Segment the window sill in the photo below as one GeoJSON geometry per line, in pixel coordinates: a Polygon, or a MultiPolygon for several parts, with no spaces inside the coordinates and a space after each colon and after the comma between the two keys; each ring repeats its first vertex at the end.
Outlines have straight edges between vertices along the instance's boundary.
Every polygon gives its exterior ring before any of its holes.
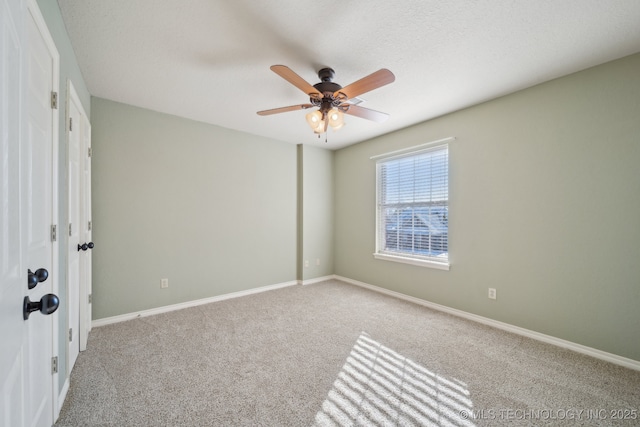
{"type": "Polygon", "coordinates": [[[451,265],[447,262],[439,262],[431,260],[412,258],[394,255],[378,253],[374,253],[373,256],[377,259],[388,261],[398,262],[413,265],[424,267],[437,269],[449,271],[451,265]]]}

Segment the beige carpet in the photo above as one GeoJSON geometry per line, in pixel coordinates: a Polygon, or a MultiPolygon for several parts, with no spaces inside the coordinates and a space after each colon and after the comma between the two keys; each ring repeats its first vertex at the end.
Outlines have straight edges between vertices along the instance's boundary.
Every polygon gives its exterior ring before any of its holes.
{"type": "Polygon", "coordinates": [[[57,426],[427,426],[541,425],[640,425],[640,373],[595,359],[337,281],[305,286],[295,286],[92,329],[87,350],[80,355],[71,377],[71,386],[57,426]]]}

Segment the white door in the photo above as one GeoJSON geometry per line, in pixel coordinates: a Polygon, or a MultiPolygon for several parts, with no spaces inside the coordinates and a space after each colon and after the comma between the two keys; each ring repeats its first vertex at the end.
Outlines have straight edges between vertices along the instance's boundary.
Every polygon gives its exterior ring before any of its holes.
{"type": "Polygon", "coordinates": [[[68,231],[69,235],[68,278],[69,370],[70,374],[80,351],[85,350],[90,328],[91,314],[89,299],[91,292],[91,250],[93,246],[91,239],[91,174],[90,151],[90,125],[88,119],[71,81],[68,81],[67,104],[68,108],[66,121],[67,131],[69,170],[68,180],[69,188],[69,218],[68,231]]]}
{"type": "Polygon", "coordinates": [[[52,109],[51,94],[57,87],[58,56],[34,0],[29,2],[28,7],[21,0],[1,0],[1,46],[0,84],[2,88],[0,118],[2,126],[0,173],[2,178],[0,220],[2,239],[0,250],[0,319],[3,329],[2,350],[0,354],[0,385],[4,394],[1,403],[0,426],[51,426],[54,419],[54,399],[56,395],[52,366],[57,315],[53,313],[57,298],[56,250],[52,243],[52,226],[55,222],[57,207],[55,151],[57,147],[57,111],[52,109]],[[30,290],[27,282],[30,276],[35,278],[30,290]],[[25,307],[33,310],[25,320],[25,307]]]}
{"type": "Polygon", "coordinates": [[[89,250],[83,252],[80,265],[80,323],[79,327],[80,335],[80,351],[86,350],[89,331],[91,330],[92,310],[91,300],[92,290],[92,256],[93,242],[92,238],[91,183],[91,127],[87,116],[82,109],[81,124],[82,137],[81,135],[81,155],[82,161],[81,198],[80,203],[81,207],[82,235],[82,240],[88,244],[89,250]]]}
{"type": "Polygon", "coordinates": [[[68,307],[69,346],[68,353],[68,372],[70,373],[74,366],[80,350],[79,339],[80,285],[80,269],[81,223],[80,195],[81,189],[81,132],[79,128],[80,114],[76,102],[72,97],[68,95],[68,112],[66,121],[69,163],[68,178],[69,222],[68,226],[69,240],[68,265],[68,291],[67,295],[68,307]]]}
{"type": "MultiPolygon", "coordinates": [[[[55,282],[57,278],[52,237],[52,227],[57,208],[54,202],[54,188],[57,182],[57,170],[54,174],[55,142],[57,131],[54,127],[57,122],[57,111],[52,104],[52,93],[57,85],[57,53],[40,14],[30,3],[27,24],[28,53],[27,58],[27,128],[21,144],[21,196],[24,201],[21,216],[25,221],[23,241],[27,247],[25,259],[30,270],[47,269],[48,277],[26,293],[31,301],[54,301],[50,295],[57,291],[55,282]]],[[[26,321],[26,339],[25,358],[27,390],[25,404],[27,411],[27,420],[31,426],[51,426],[53,422],[53,397],[55,393],[52,368],[53,346],[53,335],[58,322],[57,315],[50,315],[51,310],[44,310],[30,314],[26,321]]]]}
{"type": "Polygon", "coordinates": [[[25,374],[24,345],[23,338],[26,334],[26,324],[22,317],[22,300],[25,295],[27,276],[27,266],[23,258],[22,225],[20,214],[20,139],[23,132],[24,109],[20,107],[24,96],[24,82],[21,74],[25,63],[23,58],[24,28],[26,10],[21,0],[0,0],[0,198],[0,325],[2,325],[2,338],[0,342],[0,385],[3,398],[0,402],[0,426],[6,427],[26,425],[23,393],[25,389],[23,378],[25,374]]]}

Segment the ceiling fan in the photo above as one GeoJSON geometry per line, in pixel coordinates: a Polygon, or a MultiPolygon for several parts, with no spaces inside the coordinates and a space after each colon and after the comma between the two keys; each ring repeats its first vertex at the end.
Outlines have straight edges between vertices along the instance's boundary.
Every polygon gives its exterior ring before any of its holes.
{"type": "Polygon", "coordinates": [[[351,100],[357,96],[393,82],[395,78],[394,74],[387,69],[381,69],[359,80],[344,87],[332,81],[335,74],[334,70],[330,68],[323,68],[317,72],[321,81],[315,85],[311,85],[285,65],[272,65],[270,69],[309,96],[309,103],[271,109],[257,112],[257,114],[263,116],[297,110],[318,107],[319,109],[306,115],[307,121],[317,135],[326,132],[329,125],[336,131],[344,125],[343,114],[351,115],[381,123],[388,119],[388,114],[355,105],[351,100]]]}

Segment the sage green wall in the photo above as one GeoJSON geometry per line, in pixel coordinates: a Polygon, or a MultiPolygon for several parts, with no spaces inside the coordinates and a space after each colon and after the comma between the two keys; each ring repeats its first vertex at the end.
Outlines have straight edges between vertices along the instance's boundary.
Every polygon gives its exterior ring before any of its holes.
{"type": "Polygon", "coordinates": [[[427,122],[337,151],[335,155],[335,274],[350,278],[640,361],[640,189],[640,54],[636,54],[427,122]],[[458,139],[450,143],[450,272],[374,259],[375,207],[375,162],[368,157],[454,135],[458,139]],[[497,301],[487,299],[487,288],[497,288],[497,301]]]}
{"type": "Polygon", "coordinates": [[[298,265],[298,279],[305,281],[330,275],[334,272],[333,251],[334,206],[333,199],[333,151],[302,144],[298,146],[299,188],[299,207],[301,214],[299,221],[300,235],[298,265]],[[304,265],[308,260],[308,266],[304,265]]]}
{"type": "Polygon", "coordinates": [[[93,317],[97,319],[269,285],[296,280],[296,146],[243,133],[94,97],[92,101],[93,187],[93,236],[96,246],[93,251],[93,317]],[[169,288],[160,289],[160,278],[169,278],[169,288]]]}
{"type": "MultiPolygon", "coordinates": [[[[58,180],[59,196],[58,227],[65,230],[68,223],[68,186],[67,182],[68,170],[68,150],[65,125],[66,117],[68,80],[71,80],[86,113],[90,118],[90,95],[87,89],[61,15],[57,2],[49,0],[36,0],[60,56],[58,109],[59,113],[59,148],[58,155],[59,169],[58,180]]],[[[58,269],[60,306],[58,310],[59,328],[59,360],[66,360],[66,356],[68,344],[66,331],[68,330],[67,306],[67,267],[68,239],[67,233],[58,232],[58,248],[59,258],[58,269]]],[[[64,380],[67,376],[66,363],[59,363],[59,386],[61,390],[64,385],[64,380]]]]}

